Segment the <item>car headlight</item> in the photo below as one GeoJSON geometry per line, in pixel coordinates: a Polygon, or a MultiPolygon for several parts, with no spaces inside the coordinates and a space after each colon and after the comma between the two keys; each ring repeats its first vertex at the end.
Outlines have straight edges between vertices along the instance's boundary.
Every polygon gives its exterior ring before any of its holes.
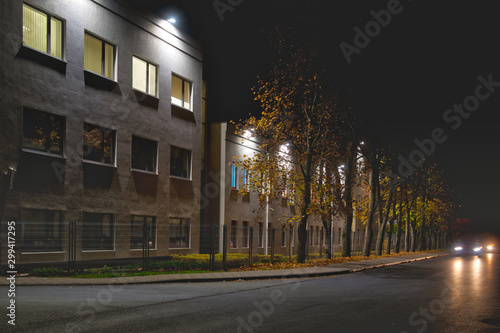
{"type": "Polygon", "coordinates": [[[473,251],[477,252],[481,250],[483,248],[481,247],[477,247],[473,249],[475,250],[473,251]]]}
{"type": "Polygon", "coordinates": [[[493,250],[493,245],[490,245],[488,246],[487,247],[488,250],[493,250]]]}
{"type": "Polygon", "coordinates": [[[459,246],[454,248],[455,251],[459,251],[463,249],[463,248],[459,246]]]}

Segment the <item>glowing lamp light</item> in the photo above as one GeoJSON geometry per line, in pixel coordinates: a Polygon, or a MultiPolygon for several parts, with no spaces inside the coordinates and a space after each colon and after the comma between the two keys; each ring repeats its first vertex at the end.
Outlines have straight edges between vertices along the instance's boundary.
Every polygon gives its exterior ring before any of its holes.
{"type": "Polygon", "coordinates": [[[177,22],[175,18],[173,17],[171,17],[167,19],[168,22],[172,24],[175,24],[177,22]]]}

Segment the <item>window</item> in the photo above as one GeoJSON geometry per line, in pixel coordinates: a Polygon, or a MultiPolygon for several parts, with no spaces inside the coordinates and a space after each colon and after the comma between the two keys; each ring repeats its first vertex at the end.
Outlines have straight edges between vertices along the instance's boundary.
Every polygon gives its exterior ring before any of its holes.
{"type": "Polygon", "coordinates": [[[157,142],[145,139],[139,137],[133,136],[132,139],[132,169],[148,171],[149,172],[156,172],[157,164],[157,142]]]}
{"type": "Polygon", "coordinates": [[[115,50],[115,46],[96,37],[88,33],[85,33],[84,48],[84,67],[85,69],[106,77],[114,81],[115,50]]]}
{"type": "Polygon", "coordinates": [[[263,222],[258,222],[258,247],[263,247],[263,242],[264,226],[263,222]]]}
{"type": "Polygon", "coordinates": [[[171,176],[173,176],[187,179],[191,179],[191,151],[177,147],[173,146],[171,148],[171,165],[170,172],[171,176]]]}
{"type": "Polygon", "coordinates": [[[231,221],[230,241],[230,247],[233,248],[237,248],[237,221],[231,221]]]}
{"type": "Polygon", "coordinates": [[[22,252],[50,252],[63,251],[63,230],[62,215],[59,211],[23,209],[21,213],[21,221],[20,225],[16,226],[16,231],[19,230],[19,235],[17,236],[19,240],[19,247],[22,252]]]}
{"type": "Polygon", "coordinates": [[[281,245],[282,247],[286,247],[286,238],[287,236],[286,231],[286,227],[284,226],[282,226],[281,231],[281,245]]]}
{"type": "Polygon", "coordinates": [[[130,249],[142,249],[145,237],[144,230],[144,223],[147,223],[148,231],[148,240],[150,249],[156,249],[156,218],[151,216],[132,216],[131,220],[130,231],[130,249]]]}
{"type": "Polygon", "coordinates": [[[249,223],[246,221],[244,221],[243,224],[243,241],[242,239],[243,245],[242,243],[243,248],[248,248],[249,246],[249,223]]]}
{"type": "Polygon", "coordinates": [[[320,239],[321,235],[320,234],[319,228],[320,227],[316,226],[316,230],[315,245],[318,246],[320,245],[320,239]]]}
{"type": "Polygon", "coordinates": [[[248,178],[248,171],[247,169],[243,169],[242,184],[243,190],[247,192],[249,191],[248,186],[249,183],[248,178]]]}
{"type": "Polygon", "coordinates": [[[63,155],[63,142],[65,122],[64,117],[48,113],[25,108],[23,111],[23,140],[22,147],[51,154],[63,155]]]}
{"type": "Polygon", "coordinates": [[[231,185],[232,189],[237,189],[238,187],[238,170],[237,166],[233,163],[231,165],[231,185]]]}
{"type": "Polygon", "coordinates": [[[63,21],[45,12],[40,11],[29,5],[23,3],[23,43],[27,46],[61,59],[63,58],[63,36],[64,26],[63,21]]]}
{"type": "Polygon", "coordinates": [[[309,231],[309,243],[312,247],[313,244],[314,246],[313,241],[314,227],[312,226],[310,226],[309,231]]]}
{"type": "Polygon", "coordinates": [[[170,218],[169,225],[169,248],[176,248],[174,249],[181,248],[190,248],[190,223],[189,219],[185,218],[170,218]]]}
{"type": "Polygon", "coordinates": [[[157,66],[149,62],[135,56],[133,56],[133,72],[132,77],[133,79],[132,86],[136,89],[154,96],[157,96],[157,66]]]}
{"type": "Polygon", "coordinates": [[[176,75],[172,75],[172,84],[171,103],[189,110],[191,110],[191,95],[192,83],[176,75]]]}
{"type": "Polygon", "coordinates": [[[84,218],[82,226],[82,250],[114,250],[114,223],[112,214],[90,213],[84,213],[84,218]]]}
{"type": "Polygon", "coordinates": [[[339,228],[338,231],[338,244],[341,244],[342,237],[341,232],[341,228],[339,228]]]}
{"type": "Polygon", "coordinates": [[[115,131],[105,128],[85,123],[83,124],[83,159],[106,164],[114,165],[115,157],[115,140],[116,136],[115,131]]]}

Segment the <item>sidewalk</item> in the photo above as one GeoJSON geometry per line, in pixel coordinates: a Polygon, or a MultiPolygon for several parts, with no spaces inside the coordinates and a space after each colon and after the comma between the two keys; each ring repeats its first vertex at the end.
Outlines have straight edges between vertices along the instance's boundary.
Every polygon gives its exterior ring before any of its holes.
{"type": "MultiPolygon", "coordinates": [[[[315,277],[352,273],[368,269],[376,268],[422,260],[448,255],[447,251],[435,253],[413,254],[397,257],[368,260],[346,263],[313,267],[278,270],[263,270],[253,271],[231,272],[198,273],[190,274],[172,274],[145,276],[110,278],[65,278],[27,277],[16,277],[15,282],[17,286],[24,285],[40,286],[41,285],[97,285],[120,284],[170,283],[183,283],[227,281],[248,280],[271,279],[315,277]]],[[[9,284],[8,278],[4,277],[0,279],[0,286],[9,284]]]]}

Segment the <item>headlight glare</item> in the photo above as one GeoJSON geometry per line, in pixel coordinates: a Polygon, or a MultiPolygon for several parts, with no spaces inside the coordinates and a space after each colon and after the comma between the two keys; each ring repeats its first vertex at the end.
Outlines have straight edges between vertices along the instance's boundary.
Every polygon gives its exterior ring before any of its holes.
{"type": "Polygon", "coordinates": [[[463,249],[462,247],[458,246],[454,248],[455,251],[459,251],[463,249]]]}

